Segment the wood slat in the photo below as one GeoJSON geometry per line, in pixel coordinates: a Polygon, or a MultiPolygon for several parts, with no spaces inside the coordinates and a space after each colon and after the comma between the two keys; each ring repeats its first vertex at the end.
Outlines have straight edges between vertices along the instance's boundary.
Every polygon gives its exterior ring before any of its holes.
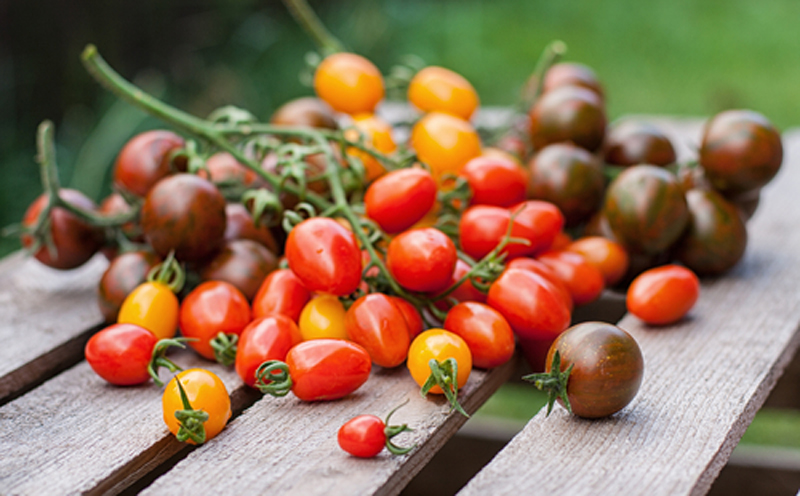
{"type": "Polygon", "coordinates": [[[541,410],[526,426],[459,494],[465,496],[483,494],[636,494],[659,495],[705,494],[800,344],[800,291],[796,290],[800,272],[800,212],[795,201],[800,185],[800,130],[784,135],[786,157],[780,174],[762,193],[762,203],[748,226],[749,244],[745,258],[726,276],[703,282],[700,300],[688,319],[676,325],[662,328],[650,328],[628,315],[618,324],[635,336],[645,355],[646,370],[643,385],[636,399],[621,412],[605,420],[591,421],[574,418],[558,407],[548,419],[541,410]]]}

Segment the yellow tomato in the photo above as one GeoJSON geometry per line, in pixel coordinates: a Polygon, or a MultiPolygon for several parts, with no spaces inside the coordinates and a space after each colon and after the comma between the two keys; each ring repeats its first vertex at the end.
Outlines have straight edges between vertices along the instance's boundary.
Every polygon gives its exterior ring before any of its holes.
{"type": "MultiPolygon", "coordinates": [[[[454,358],[457,364],[457,384],[459,389],[465,385],[470,375],[472,368],[472,355],[467,343],[459,336],[442,328],[434,328],[420,333],[414,340],[410,346],[407,361],[407,365],[414,380],[422,387],[431,375],[429,363],[432,358],[441,363],[450,358],[454,358]]],[[[443,394],[444,392],[438,385],[430,389],[430,393],[443,394]]]]}
{"type": "Polygon", "coordinates": [[[121,306],[117,321],[121,323],[129,323],[138,325],[150,331],[159,339],[172,338],[175,334],[178,326],[179,312],[179,303],[177,297],[167,285],[157,282],[145,282],[136,287],[125,299],[121,306]]]}
{"type": "MultiPolygon", "coordinates": [[[[373,114],[360,114],[353,117],[355,128],[364,135],[366,145],[383,154],[389,154],[395,151],[397,147],[392,135],[392,127],[386,122],[373,114]]],[[[385,173],[386,171],[382,164],[374,157],[368,153],[352,147],[347,152],[350,156],[358,157],[362,162],[366,170],[366,178],[368,182],[373,181],[385,173]]],[[[355,141],[359,138],[356,130],[351,130],[345,134],[348,139],[355,141]]]]}
{"type": "Polygon", "coordinates": [[[434,66],[429,66],[419,71],[410,81],[408,91],[408,101],[423,112],[437,111],[451,114],[466,120],[470,118],[479,104],[479,98],[473,86],[463,77],[457,73],[445,68],[434,66]]]}
{"type": "Polygon", "coordinates": [[[427,114],[413,126],[411,134],[411,145],[417,153],[418,158],[429,166],[433,175],[437,182],[441,183],[441,177],[446,173],[458,174],[467,162],[481,154],[481,145],[479,136],[470,123],[460,118],[448,114],[437,112],[432,112],[427,114]]]}
{"type": "Polygon", "coordinates": [[[352,115],[373,112],[378,103],[383,99],[385,91],[382,75],[376,66],[364,57],[351,53],[339,52],[326,57],[318,66],[315,72],[313,83],[317,95],[335,110],[352,115]]]}
{"type": "Polygon", "coordinates": [[[320,295],[310,300],[304,307],[301,313],[298,324],[303,340],[326,338],[348,339],[345,327],[345,318],[346,312],[343,305],[337,297],[330,295],[320,295]]]}
{"type": "MultiPolygon", "coordinates": [[[[177,436],[182,424],[176,417],[175,412],[185,410],[176,378],[180,380],[192,409],[196,411],[202,411],[208,414],[208,418],[202,425],[205,432],[205,441],[212,439],[224,428],[232,414],[230,398],[225,385],[218,376],[207,370],[194,368],[181,372],[166,385],[162,398],[163,418],[169,430],[177,436]]],[[[188,438],[186,442],[192,444],[199,444],[188,438]]]]}

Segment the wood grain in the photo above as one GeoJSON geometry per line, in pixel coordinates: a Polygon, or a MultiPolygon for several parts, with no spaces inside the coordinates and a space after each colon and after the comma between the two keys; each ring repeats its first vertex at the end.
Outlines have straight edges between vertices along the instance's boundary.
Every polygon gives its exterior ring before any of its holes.
{"type": "Polygon", "coordinates": [[[605,420],[589,421],[572,417],[559,407],[548,419],[541,410],[526,426],[459,494],[568,494],[572,495],[621,494],[673,495],[706,493],[744,432],[800,344],[800,292],[797,285],[800,276],[800,211],[795,200],[800,186],[800,132],[795,131],[783,136],[786,156],[781,172],[762,194],[762,203],[748,226],[750,242],[744,259],[726,276],[703,282],[700,300],[686,321],[664,328],[651,328],[628,315],[618,325],[632,333],[642,347],[646,364],[645,380],[637,398],[621,412],[605,420]]]}

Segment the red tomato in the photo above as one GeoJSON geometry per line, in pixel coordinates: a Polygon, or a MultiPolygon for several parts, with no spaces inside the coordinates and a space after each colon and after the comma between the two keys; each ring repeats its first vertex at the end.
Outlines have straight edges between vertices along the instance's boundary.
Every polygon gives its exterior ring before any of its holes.
{"type": "Polygon", "coordinates": [[[429,292],[439,291],[445,288],[451,280],[457,259],[457,250],[452,241],[442,232],[434,228],[421,228],[406,231],[396,237],[390,242],[387,253],[387,266],[392,275],[401,286],[412,291],[429,292]]]}
{"type": "Polygon", "coordinates": [[[368,380],[371,369],[371,359],[367,351],[362,347],[346,340],[328,339],[316,339],[298,344],[289,351],[286,358],[289,374],[293,382],[291,389],[295,396],[304,401],[332,400],[344,397],[356,390],[368,380]]]}
{"type": "Polygon", "coordinates": [[[154,130],[139,134],[127,142],[121,150],[116,160],[114,168],[114,182],[117,187],[143,198],[157,182],[171,173],[170,155],[174,151],[184,146],[184,139],[171,131],[161,130],[154,130]]]}
{"type": "Polygon", "coordinates": [[[210,360],[215,360],[226,365],[232,364],[235,357],[233,350],[224,351],[215,348],[212,344],[219,334],[238,336],[251,320],[251,312],[249,304],[246,298],[236,287],[229,283],[221,281],[209,281],[200,284],[186,296],[180,306],[179,324],[183,337],[197,339],[187,343],[202,356],[210,360]]]}
{"type": "Polygon", "coordinates": [[[603,276],[599,269],[590,263],[580,254],[568,251],[549,251],[538,256],[538,260],[547,265],[556,272],[569,289],[574,305],[582,305],[598,299],[605,287],[603,276]]]}
{"type": "Polygon", "coordinates": [[[407,229],[423,218],[427,212],[431,210],[436,200],[436,183],[429,172],[420,168],[407,168],[390,172],[378,179],[368,187],[364,200],[367,216],[376,222],[386,233],[391,234],[397,233],[407,229]]]}
{"type": "Polygon", "coordinates": [[[286,241],[285,254],[291,269],[307,289],[340,296],[348,295],[357,289],[361,280],[362,261],[361,254],[355,235],[333,219],[321,217],[312,217],[295,226],[290,232],[286,241]]]}
{"type": "Polygon", "coordinates": [[[435,66],[428,66],[416,73],[409,83],[408,90],[408,98],[409,102],[423,112],[437,111],[454,115],[468,121],[479,104],[479,98],[473,86],[463,76],[446,68],[435,66]]]}
{"type": "Polygon", "coordinates": [[[504,207],[509,207],[525,200],[528,181],[528,175],[525,169],[512,160],[496,156],[480,156],[469,161],[460,172],[461,176],[465,177],[473,193],[470,204],[494,205],[504,207]]]}
{"type": "MultiPolygon", "coordinates": [[[[468,278],[464,283],[461,284],[452,292],[447,296],[454,298],[459,302],[472,301],[484,303],[486,300],[486,295],[478,290],[468,278]]],[[[458,258],[449,287],[456,283],[470,271],[470,267],[467,263],[458,258]]]]}
{"type": "Polygon", "coordinates": [[[532,258],[524,257],[520,257],[509,262],[506,266],[507,269],[519,269],[528,270],[538,274],[552,283],[572,311],[574,305],[571,292],[567,285],[551,267],[540,261],[532,258]]]}
{"type": "Polygon", "coordinates": [[[531,246],[527,248],[527,253],[534,255],[550,249],[564,226],[565,219],[559,208],[550,202],[535,200],[528,200],[510,208],[511,213],[515,213],[513,234],[519,230],[522,237],[531,241],[531,246]]]}
{"type": "Polygon", "coordinates": [[[328,56],[318,65],[314,75],[313,85],[317,95],[335,110],[353,115],[363,113],[371,113],[384,96],[384,85],[382,76],[377,67],[364,57],[351,53],[339,52],[328,56]]]}
{"type": "Polygon", "coordinates": [[[148,381],[151,377],[148,370],[158,338],[151,332],[140,326],[132,324],[114,324],[94,334],[87,343],[85,349],[85,358],[95,373],[108,382],[115,385],[124,386],[141,384],[148,381]]]}
{"type": "Polygon", "coordinates": [[[655,325],[663,325],[677,322],[693,307],[699,297],[700,285],[697,276],[690,270],[684,267],[676,265],[666,265],[648,270],[636,277],[629,287],[627,294],[627,305],[628,311],[647,323],[655,325]]]}
{"type": "Polygon", "coordinates": [[[345,327],[348,339],[362,346],[371,356],[373,363],[386,368],[396,367],[405,361],[410,343],[410,333],[403,313],[389,296],[378,293],[372,293],[357,299],[347,311],[345,318],[345,327]]]}
{"type": "Polygon", "coordinates": [[[567,251],[578,253],[584,257],[586,261],[598,268],[602,274],[606,286],[612,286],[621,280],[627,271],[629,264],[629,257],[627,252],[621,244],[607,238],[599,236],[589,236],[578,239],[565,247],[567,251]]]}
{"type": "Polygon", "coordinates": [[[487,304],[501,313],[509,323],[516,334],[523,339],[541,339],[554,338],[569,326],[571,315],[570,309],[563,296],[549,280],[531,271],[520,269],[507,269],[491,285],[488,293],[487,304]]]}
{"type": "Polygon", "coordinates": [[[415,446],[403,448],[397,446],[390,440],[395,436],[406,431],[410,431],[406,424],[399,426],[387,425],[391,416],[394,411],[391,411],[385,422],[375,415],[359,415],[346,422],[339,430],[337,436],[338,443],[343,450],[354,456],[365,458],[375,457],[385,447],[393,454],[398,455],[405,454],[412,450],[415,446]]]}
{"type": "Polygon", "coordinates": [[[304,307],[311,297],[310,292],[290,269],[278,269],[271,273],[263,282],[252,302],[253,317],[256,318],[268,316],[274,314],[280,314],[290,317],[293,321],[297,322],[304,307]]]}
{"type": "Polygon", "coordinates": [[[201,170],[198,175],[215,183],[223,183],[228,182],[250,187],[264,186],[264,180],[254,171],[239,162],[229,152],[218,152],[209,157],[206,161],[207,173],[205,170],[201,170]]]}
{"type": "Polygon", "coordinates": [[[448,313],[443,325],[445,329],[458,335],[466,341],[472,353],[473,366],[481,368],[492,368],[503,364],[511,358],[515,347],[514,334],[506,319],[496,310],[486,305],[475,302],[463,302],[453,307],[448,313]]]}
{"type": "Polygon", "coordinates": [[[302,341],[298,326],[288,317],[278,314],[274,314],[267,317],[262,317],[254,320],[241,332],[237,345],[235,367],[238,374],[248,386],[255,387],[256,381],[256,370],[264,361],[275,360],[284,361],[289,350],[302,341]]]}
{"type": "Polygon", "coordinates": [[[390,299],[395,303],[402,313],[409,331],[409,335],[411,340],[424,330],[424,323],[418,310],[413,305],[403,298],[395,296],[390,296],[390,299]]]}

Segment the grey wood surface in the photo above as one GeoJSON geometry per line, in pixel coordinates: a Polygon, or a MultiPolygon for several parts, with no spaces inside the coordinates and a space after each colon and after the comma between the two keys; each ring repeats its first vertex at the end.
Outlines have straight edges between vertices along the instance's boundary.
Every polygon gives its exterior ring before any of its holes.
{"type": "Polygon", "coordinates": [[[636,338],[644,352],[646,371],[642,388],[632,403],[621,412],[605,420],[590,421],[572,417],[559,407],[546,419],[543,410],[459,493],[464,496],[490,494],[655,495],[705,494],[800,344],[800,290],[800,209],[797,204],[797,193],[800,189],[800,130],[784,135],[785,160],[777,179],[763,191],[760,207],[748,225],[749,243],[745,257],[731,272],[717,279],[704,281],[698,303],[686,320],[670,327],[650,328],[630,315],[618,323],[636,338]]]}

